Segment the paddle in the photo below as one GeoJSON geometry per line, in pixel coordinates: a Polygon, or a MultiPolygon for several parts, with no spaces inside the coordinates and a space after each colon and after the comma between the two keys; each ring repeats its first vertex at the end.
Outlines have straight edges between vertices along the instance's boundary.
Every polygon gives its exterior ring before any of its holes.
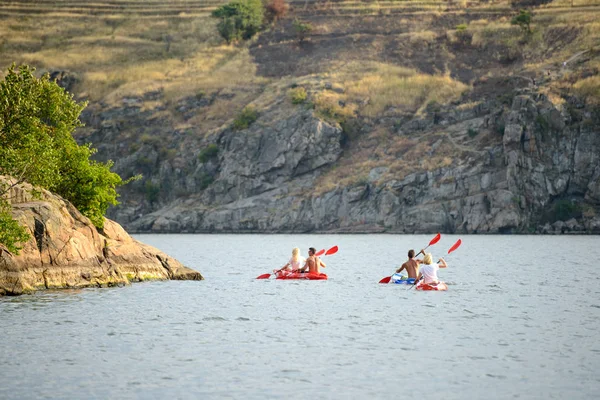
{"type": "Polygon", "coordinates": [[[331,255],[332,255],[338,252],[338,245],[334,246],[328,250],[327,251],[325,254],[326,256],[331,255]]]}
{"type": "MultiPolygon", "coordinates": [[[[324,255],[329,256],[327,255],[332,255],[338,252],[339,249],[337,245],[332,247],[325,252],[325,249],[321,250],[315,254],[315,256],[324,255]]],[[[281,271],[281,269],[273,273],[269,273],[263,274],[257,277],[256,279],[268,279],[271,275],[281,271]]]]}
{"type": "MultiPolygon", "coordinates": [[[[439,232],[429,243],[429,245],[424,249],[415,255],[415,257],[422,253],[425,250],[429,247],[435,244],[440,240],[441,236],[441,235],[439,232]]],[[[392,276],[388,276],[380,280],[379,283],[381,284],[385,283],[386,284],[390,282],[392,276]]]]}
{"type": "MultiPolygon", "coordinates": [[[[458,239],[455,243],[448,251],[448,255],[457,249],[462,243],[461,239],[458,239]]],[[[415,281],[408,290],[410,290],[415,286],[416,286],[420,279],[419,280],[415,280],[415,281]]],[[[421,278],[422,280],[422,277],[421,278]]]]}

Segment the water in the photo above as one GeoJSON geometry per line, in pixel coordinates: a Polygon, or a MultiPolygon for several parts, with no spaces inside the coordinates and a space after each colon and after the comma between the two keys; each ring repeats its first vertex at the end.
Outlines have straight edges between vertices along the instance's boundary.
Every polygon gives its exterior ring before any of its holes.
{"type": "MultiPolygon", "coordinates": [[[[446,258],[450,266],[438,275],[450,285],[448,292],[418,292],[401,285],[376,284],[404,261],[407,249],[426,245],[433,236],[421,235],[137,235],[137,239],[157,247],[204,274],[206,281],[137,283],[129,287],[43,292],[34,295],[0,299],[0,399],[78,398],[311,399],[403,398],[578,399],[597,398],[600,392],[600,341],[597,333],[600,327],[599,237],[549,236],[464,236],[462,246],[446,258]],[[304,256],[308,247],[327,248],[339,244],[340,252],[324,259],[330,279],[322,282],[258,280],[254,277],[285,264],[293,247],[301,247],[304,256]]],[[[446,235],[431,249],[435,259],[447,251],[459,237],[446,235]]]]}

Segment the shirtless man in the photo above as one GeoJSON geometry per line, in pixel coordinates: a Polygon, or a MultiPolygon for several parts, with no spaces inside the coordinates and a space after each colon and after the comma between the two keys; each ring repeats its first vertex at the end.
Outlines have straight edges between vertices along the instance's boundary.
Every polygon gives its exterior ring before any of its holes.
{"type": "Polygon", "coordinates": [[[419,266],[422,262],[422,260],[418,260],[414,258],[415,254],[414,250],[410,249],[408,253],[408,259],[400,268],[396,270],[396,273],[400,273],[401,271],[406,270],[408,274],[408,278],[416,279],[418,274],[419,266]]]}
{"type": "Polygon", "coordinates": [[[316,250],[312,246],[308,251],[309,256],[306,261],[305,265],[298,272],[306,272],[307,268],[309,273],[320,274],[320,267],[326,267],[326,265],[322,262],[320,258],[315,256],[316,250]]]}

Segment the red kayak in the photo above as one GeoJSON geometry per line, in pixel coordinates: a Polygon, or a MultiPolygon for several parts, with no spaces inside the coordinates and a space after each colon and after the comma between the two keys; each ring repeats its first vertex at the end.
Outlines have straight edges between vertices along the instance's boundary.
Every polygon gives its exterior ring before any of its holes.
{"type": "Polygon", "coordinates": [[[307,273],[287,272],[281,271],[276,273],[276,279],[285,280],[327,280],[328,278],[326,274],[322,273],[318,274],[311,273],[307,273]]]}
{"type": "Polygon", "coordinates": [[[444,291],[448,290],[448,286],[443,282],[441,282],[441,281],[436,284],[426,284],[421,281],[416,285],[415,290],[432,291],[444,291]]]}

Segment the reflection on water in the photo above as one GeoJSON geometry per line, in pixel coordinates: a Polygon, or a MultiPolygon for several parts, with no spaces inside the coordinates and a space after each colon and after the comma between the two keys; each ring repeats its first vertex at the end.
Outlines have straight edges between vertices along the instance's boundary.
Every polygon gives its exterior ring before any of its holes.
{"type": "MultiPolygon", "coordinates": [[[[252,398],[390,398],[408,397],[461,399],[468,398],[595,398],[600,391],[600,345],[597,336],[600,313],[600,286],[592,262],[600,256],[597,237],[463,236],[463,245],[448,257],[449,269],[440,271],[440,277],[449,284],[448,292],[418,292],[401,285],[376,284],[404,261],[407,250],[428,244],[430,236],[360,235],[139,235],[137,239],[155,246],[204,273],[205,282],[146,282],[123,288],[91,289],[41,292],[35,295],[0,299],[0,364],[0,399],[43,398],[252,398]],[[285,264],[293,247],[329,248],[336,244],[340,252],[325,259],[330,280],[321,282],[260,280],[255,277],[285,264]],[[571,277],[564,265],[577,265],[577,276],[571,277]]],[[[458,237],[446,235],[431,249],[435,258],[443,255],[458,237]]]]}

